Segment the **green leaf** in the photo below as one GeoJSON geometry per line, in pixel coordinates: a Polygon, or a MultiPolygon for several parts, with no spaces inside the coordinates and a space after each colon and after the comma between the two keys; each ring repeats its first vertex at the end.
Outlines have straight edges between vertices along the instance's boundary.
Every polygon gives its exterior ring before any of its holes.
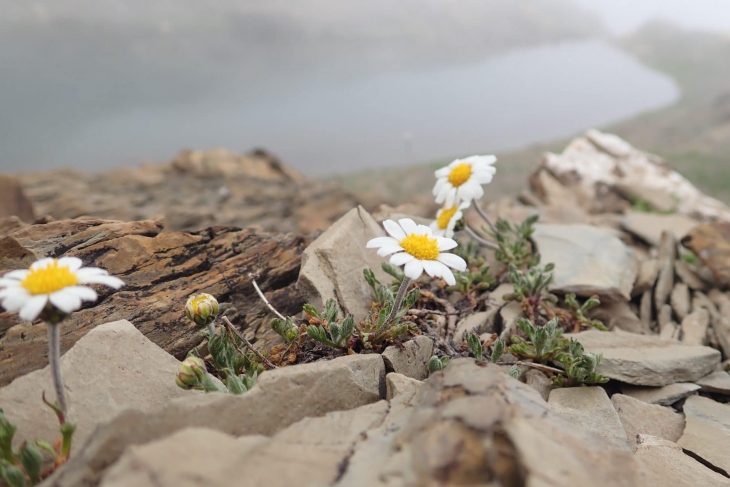
{"type": "Polygon", "coordinates": [[[504,341],[499,337],[493,345],[491,356],[491,361],[494,363],[498,362],[502,356],[504,352],[505,346],[504,341]]]}
{"type": "Polygon", "coordinates": [[[467,340],[467,344],[473,357],[478,360],[483,360],[483,346],[480,338],[476,334],[470,333],[466,336],[467,340]]]}
{"type": "Polygon", "coordinates": [[[0,478],[10,487],[26,487],[26,481],[25,476],[20,468],[3,459],[4,460],[0,460],[0,478]]]}
{"type": "Polygon", "coordinates": [[[303,306],[303,312],[308,315],[314,318],[321,319],[319,312],[314,306],[309,303],[305,303],[303,306]]]}
{"type": "Polygon", "coordinates": [[[21,447],[19,453],[19,457],[24,469],[33,484],[35,484],[39,482],[41,478],[41,473],[44,460],[40,450],[33,444],[24,443],[21,447]]]}

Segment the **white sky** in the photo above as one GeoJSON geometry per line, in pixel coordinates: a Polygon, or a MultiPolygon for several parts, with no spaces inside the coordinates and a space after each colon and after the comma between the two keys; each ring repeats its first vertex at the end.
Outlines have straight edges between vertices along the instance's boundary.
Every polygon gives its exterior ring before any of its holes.
{"type": "Polygon", "coordinates": [[[573,0],[577,3],[591,10],[598,12],[611,31],[617,34],[627,33],[637,28],[645,22],[656,19],[666,20],[687,27],[705,30],[711,29],[730,33],[730,0],[573,0]]]}

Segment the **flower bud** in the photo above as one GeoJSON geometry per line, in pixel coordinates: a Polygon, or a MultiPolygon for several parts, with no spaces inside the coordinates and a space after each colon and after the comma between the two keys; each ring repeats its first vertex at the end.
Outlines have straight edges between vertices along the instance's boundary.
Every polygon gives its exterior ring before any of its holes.
{"type": "Polygon", "coordinates": [[[217,317],[219,313],[219,304],[215,297],[206,293],[202,293],[191,296],[186,302],[185,311],[187,318],[201,326],[206,326],[212,323],[217,317]]]}
{"type": "Polygon", "coordinates": [[[207,374],[204,361],[199,357],[191,355],[184,360],[179,367],[176,379],[176,384],[183,389],[201,388],[201,383],[206,374],[207,374]]]}

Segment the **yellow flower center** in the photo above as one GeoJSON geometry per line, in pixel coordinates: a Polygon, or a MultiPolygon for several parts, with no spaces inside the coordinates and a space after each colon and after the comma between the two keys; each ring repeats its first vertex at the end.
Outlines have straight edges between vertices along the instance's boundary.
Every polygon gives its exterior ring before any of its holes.
{"type": "Polygon", "coordinates": [[[79,282],[77,277],[67,266],[59,266],[55,260],[45,267],[30,270],[28,274],[21,282],[21,286],[32,295],[49,294],[62,289],[66,287],[75,285],[79,282]]]}
{"type": "Polygon", "coordinates": [[[436,260],[439,254],[438,242],[435,238],[425,235],[410,234],[400,241],[400,246],[409,254],[420,260],[436,260]]]}
{"type": "Polygon", "coordinates": [[[457,205],[450,208],[444,208],[438,213],[436,221],[437,225],[440,230],[447,230],[449,223],[458,209],[457,205]]]}
{"type": "Polygon", "coordinates": [[[465,163],[460,163],[455,166],[450,172],[448,176],[448,181],[455,187],[459,187],[471,178],[472,170],[471,164],[465,163]]]}

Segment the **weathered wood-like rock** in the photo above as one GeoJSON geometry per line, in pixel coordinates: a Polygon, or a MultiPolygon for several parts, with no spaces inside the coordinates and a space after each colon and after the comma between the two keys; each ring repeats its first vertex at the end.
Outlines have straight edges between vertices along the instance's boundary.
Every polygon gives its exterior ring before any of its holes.
{"type": "Polygon", "coordinates": [[[726,474],[730,474],[730,457],[729,453],[730,437],[730,405],[717,402],[705,397],[693,396],[686,400],[683,408],[686,419],[686,426],[683,434],[678,443],[681,447],[692,452],[717,468],[723,470],[726,474]]]}
{"type": "MultiPolygon", "coordinates": [[[[85,265],[103,267],[126,282],[126,286],[112,295],[108,289],[100,289],[100,302],[72,314],[62,325],[62,348],[67,349],[96,325],[120,319],[129,319],[146,337],[179,359],[202,340],[200,332],[184,316],[184,304],[190,294],[204,291],[216,296],[234,324],[243,328],[248,337],[269,342],[277,339],[269,325],[271,315],[256,294],[250,274],[258,275],[257,281],[270,300],[282,313],[295,314],[301,311],[302,300],[294,285],[305,240],[294,235],[272,235],[255,229],[213,228],[194,233],[164,232],[158,223],[153,221],[123,222],[94,219],[74,219],[19,227],[5,235],[35,257],[69,255],[81,257],[85,265]]],[[[15,315],[0,312],[0,385],[46,364],[45,327],[21,323],[15,315]]],[[[10,270],[14,267],[0,269],[0,273],[10,270]]]]}
{"type": "Polygon", "coordinates": [[[604,332],[592,330],[568,336],[580,341],[588,352],[601,354],[603,358],[598,370],[603,376],[623,382],[636,385],[661,386],[677,382],[697,380],[711,372],[721,360],[719,351],[709,347],[684,345],[650,336],[621,332],[604,332]]]}
{"type": "Polygon", "coordinates": [[[683,416],[668,407],[648,403],[623,394],[614,394],[611,399],[631,445],[635,447],[639,444],[639,434],[647,434],[675,442],[682,436],[685,423],[683,416]]]}
{"type": "Polygon", "coordinates": [[[604,228],[582,225],[536,225],[535,233],[533,237],[543,263],[555,263],[554,279],[550,289],[562,292],[572,292],[582,296],[598,295],[608,297],[630,299],[632,290],[638,271],[638,264],[631,250],[611,231],[604,228]]]}
{"type": "Polygon", "coordinates": [[[692,250],[712,272],[717,285],[724,288],[730,287],[730,223],[724,222],[710,223],[701,225],[693,229],[691,233],[683,240],[683,244],[692,250]]]}

